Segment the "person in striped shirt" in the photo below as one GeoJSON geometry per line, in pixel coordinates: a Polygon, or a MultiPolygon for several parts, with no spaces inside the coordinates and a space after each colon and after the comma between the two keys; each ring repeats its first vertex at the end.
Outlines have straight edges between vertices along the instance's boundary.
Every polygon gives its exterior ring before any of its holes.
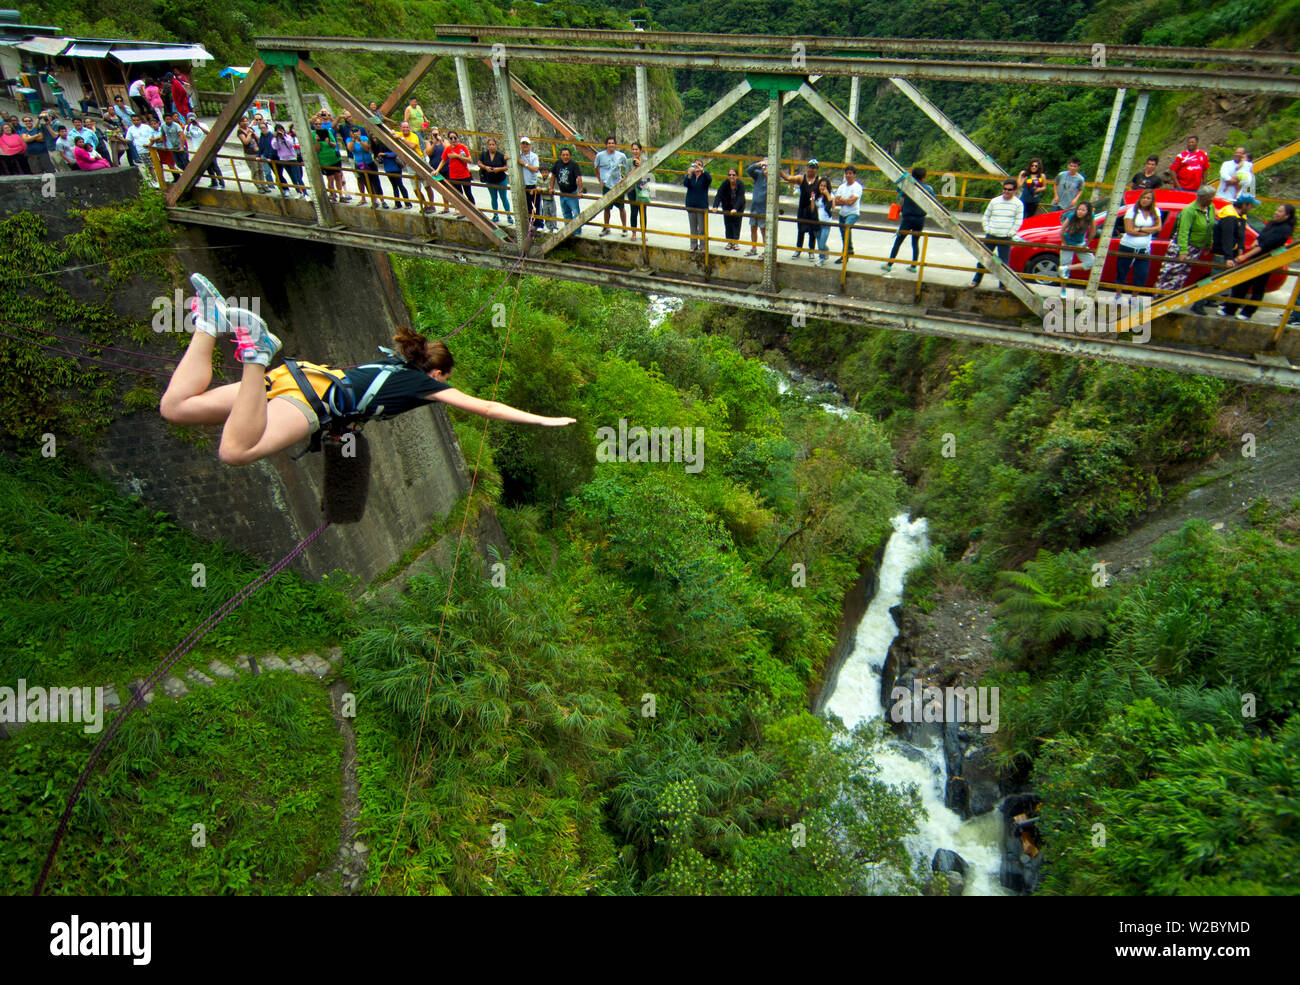
{"type": "MultiPolygon", "coordinates": [[[[986,207],[982,219],[985,244],[991,251],[995,251],[1001,263],[1008,264],[1011,244],[1007,241],[1020,229],[1024,216],[1023,203],[1016,196],[1018,186],[1016,180],[1008,178],[1003,184],[1002,194],[992,199],[986,207]]],[[[978,287],[983,277],[984,266],[981,261],[969,286],[973,288],[978,287]]]]}

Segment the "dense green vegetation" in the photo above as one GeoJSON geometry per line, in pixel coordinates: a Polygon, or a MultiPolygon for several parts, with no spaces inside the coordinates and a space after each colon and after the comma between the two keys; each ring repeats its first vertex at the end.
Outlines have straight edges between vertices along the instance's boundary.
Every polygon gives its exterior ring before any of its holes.
{"type": "MultiPolygon", "coordinates": [[[[35,213],[19,212],[0,220],[0,333],[0,405],[0,428],[30,449],[44,433],[54,433],[59,440],[94,441],[125,403],[127,409],[157,405],[151,378],[141,376],[125,394],[109,372],[48,349],[42,350],[22,340],[46,331],[106,345],[125,338],[139,342],[155,336],[148,326],[120,316],[109,303],[111,290],[133,276],[162,276],[168,271],[171,245],[160,194],[147,192],[123,206],[74,211],[83,224],[79,231],[53,241],[45,220],[35,213]],[[82,302],[46,275],[51,271],[71,267],[82,269],[89,283],[104,290],[102,301],[82,302]]],[[[45,336],[54,349],[70,349],[68,341],[45,336]]]]}
{"type": "Polygon", "coordinates": [[[985,682],[1003,687],[1005,720],[996,741],[1003,760],[1027,773],[1043,798],[1041,830],[1051,859],[1044,891],[1063,894],[1245,895],[1294,893],[1296,851],[1293,818],[1300,803],[1300,669],[1295,661],[1300,632],[1300,497],[1286,511],[1268,510],[1258,528],[1226,536],[1195,520],[1157,547],[1157,565],[1138,581],[1096,588],[1090,554],[1042,555],[1005,581],[999,615],[1002,668],[985,682]]]}
{"type": "Polygon", "coordinates": [[[801,326],[758,313],[702,306],[688,309],[683,317],[710,334],[735,339],[746,354],[758,355],[780,338],[785,352],[769,351],[768,357],[781,366],[787,359],[836,382],[851,404],[884,423],[905,474],[914,482],[913,509],[930,520],[931,537],[953,562],[973,545],[976,562],[963,572],[973,585],[992,588],[997,571],[1016,567],[1039,547],[1077,548],[1126,532],[1144,513],[1165,501],[1164,485],[1191,463],[1204,459],[1223,438],[1215,422],[1228,404],[1268,406],[1280,397],[1211,378],[1131,368],[895,332],[863,330],[811,319],[801,326]]]}
{"type": "MultiPolygon", "coordinates": [[[[454,339],[457,387],[540,412],[578,418],[572,429],[522,428],[452,413],[460,443],[479,480],[475,493],[418,541],[458,537],[463,511],[496,510],[511,550],[500,558],[467,541],[455,569],[410,578],[402,595],[348,602],[343,575],[316,586],[284,573],[230,617],[187,660],[343,644],[356,706],[362,837],[371,848],[367,889],[390,894],[840,894],[921,889],[903,844],[921,809],[915,794],[882,785],[871,758],[878,731],[845,732],[806,710],[825,673],[842,598],[902,507],[928,517],[935,550],[908,592],[919,603],[955,582],[998,600],[996,668],[981,682],[1002,688],[998,761],[1040,795],[1047,894],[1293,894],[1300,743],[1300,502],[1256,505],[1250,529],[1232,534],[1193,521],[1161,544],[1143,576],[1101,587],[1090,547],[1132,527],[1223,440],[1226,412],[1280,407],[1280,395],[1212,380],[815,322],[802,325],[696,304],[652,328],[641,297],[526,277],[454,339]],[[595,434],[620,424],[703,430],[703,465],[598,461],[595,434]],[[758,358],[795,363],[833,379],[861,414],[842,420],[777,391],[758,358]]],[[[281,675],[236,680],[140,711],[108,752],[77,811],[51,886],[62,893],[338,892],[320,879],[338,846],[340,745],[319,683],[281,675]],[[193,824],[205,824],[208,847],[195,848],[193,824]]],[[[0,682],[123,683],[152,667],[201,617],[263,570],[262,564],[181,533],[166,518],[122,497],[64,456],[6,458],[0,473],[0,682]],[[193,564],[205,564],[207,588],[192,588],[193,564]]],[[[256,33],[421,35],[440,20],[622,26],[631,16],[679,29],[1252,45],[1296,37],[1298,0],[1082,0],[1061,4],[867,3],[830,12],[806,3],[662,2],[614,13],[569,3],[512,8],[484,3],[249,4],[98,4],[32,4],[25,16],[78,33],[203,40],[223,64],[248,62],[256,33]]],[[[83,305],[36,274],[88,263],[105,289],[130,276],[166,276],[167,232],[157,197],[84,215],[85,232],[54,243],[34,215],[0,222],[0,291],[10,314],[36,330],[72,315],[95,342],[146,337],[106,305],[83,305]]],[[[1109,109],[1109,92],[933,86],[928,91],[1004,163],[1081,153],[1090,175],[1109,109]]],[[[155,407],[156,394],[57,356],[0,343],[0,426],[27,449],[48,429],[92,443],[117,412],[155,407]]],[[[36,725],[0,747],[0,874],[19,891],[34,879],[64,799],[96,738],[76,728],[36,725]]],[[[441,336],[489,297],[500,277],[471,267],[395,261],[417,328],[441,336]]],[[[882,89],[864,112],[874,136],[931,165],[960,164],[908,102],[882,89]]],[[[378,96],[408,67],[396,60],[331,63],[345,83],[378,96]]],[[[793,147],[834,160],[843,145],[801,107],[789,114],[793,147]]],[[[1266,149],[1293,137],[1296,108],[1268,115],[1229,138],[1266,149]]],[[[1142,152],[1178,137],[1177,96],[1155,98],[1142,152]]],[[[688,113],[713,101],[720,75],[680,75],[688,113]]],[[[620,73],[599,69],[559,80],[566,88],[606,95],[620,73]]],[[[436,96],[452,94],[450,67],[442,64],[427,85],[436,96]]]]}
{"type": "MultiPolygon", "coordinates": [[[[483,444],[480,418],[457,423],[464,449],[484,479],[470,509],[495,500],[514,549],[497,586],[466,546],[457,578],[417,576],[396,603],[378,603],[340,625],[332,591],[281,576],[204,643],[204,654],[323,644],[343,630],[358,707],[363,836],[373,847],[371,881],[386,892],[862,892],[883,864],[899,888],[919,886],[901,839],[914,827],[915,795],[882,786],[870,767],[871,732],[846,737],[805,710],[830,655],[842,596],[885,535],[901,489],[882,430],[865,417],[842,421],[778,393],[765,370],[720,339],[649,326],[639,298],[526,278],[507,322],[493,325],[491,309],[457,339],[459,386],[490,396],[504,347],[498,396],[553,413],[573,413],[583,426],[559,431],[492,426],[483,444]],[[592,462],[591,433],[620,419],[636,424],[704,428],[702,470],[687,473],[685,463],[592,462]]],[[[157,660],[196,618],[190,564],[208,563],[208,598],[224,597],[260,567],[184,536],[60,461],[17,462],[4,473],[6,595],[28,603],[6,608],[6,632],[24,643],[4,673],[49,681],[125,679],[157,660]]],[[[13,884],[30,882],[49,823],[87,747],[68,732],[35,727],[0,752],[22,776],[7,837],[13,884]],[[57,747],[62,759],[38,797],[33,762],[57,747]]],[[[61,885],[89,892],[114,889],[94,873],[120,838],[157,845],[174,836],[175,814],[132,813],[110,766],[93,781],[61,885]]],[[[249,871],[243,836],[233,832],[215,866],[169,884],[166,864],[149,889],[286,891],[323,863],[315,827],[288,831],[271,864],[249,871]]],[[[398,269],[424,329],[439,332],[490,292],[494,277],[471,269],[403,261],[398,269]]],[[[157,718],[171,716],[222,734],[242,713],[255,729],[283,730],[288,698],[272,712],[197,703],[193,695],[178,704],[162,700],[140,716],[141,743],[187,756],[194,742],[157,718]]],[[[197,777],[178,782],[169,759],[134,768],[137,798],[196,809],[197,777]]],[[[285,784],[323,768],[326,746],[285,753],[285,784]]],[[[252,789],[248,830],[281,795],[252,789]]],[[[305,729],[303,743],[325,742],[323,721],[305,729]]],[[[337,814],[312,802],[314,825],[337,814]]],[[[139,754],[128,729],[123,756],[139,754]]]]}
{"type": "MultiPolygon", "coordinates": [[[[651,26],[672,30],[756,34],[978,39],[1055,42],[1090,42],[1293,50],[1300,30],[1300,2],[1292,0],[1164,0],[1138,3],[1133,0],[1080,0],[1047,4],[1024,0],[991,3],[939,0],[908,4],[875,0],[830,8],[807,0],[793,2],[724,0],[620,0],[632,17],[647,17],[651,26]]],[[[1094,179],[1113,99],[1112,90],[1053,86],[988,86],[976,84],[921,82],[918,87],[1012,174],[1039,156],[1052,176],[1063,169],[1070,156],[1079,155],[1088,178],[1094,179]]],[[[868,133],[905,165],[922,164],[933,170],[982,171],[917,108],[888,83],[863,82],[859,120],[868,133]]],[[[785,111],[785,156],[841,161],[845,140],[802,100],[794,100],[785,111]]],[[[1289,101],[1262,101],[1251,108],[1256,117],[1247,129],[1214,149],[1201,142],[1217,162],[1240,140],[1260,155],[1293,139],[1297,108],[1289,101]]],[[[1174,111],[1191,97],[1177,93],[1154,93],[1138,151],[1139,159],[1182,141],[1187,123],[1174,111]]],[[[735,82],[719,72],[680,71],[676,75],[687,118],[698,116],[735,82]]],[[[1300,165],[1292,164],[1260,175],[1259,188],[1265,194],[1294,198],[1300,165]]],[[[742,106],[723,116],[698,143],[707,148],[740,126],[755,110],[742,106]]],[[[849,80],[826,78],[817,87],[842,108],[849,106],[849,80]]],[[[766,133],[761,128],[735,145],[737,153],[765,155],[766,133]]],[[[1219,113],[1208,99],[1196,98],[1193,106],[1202,113],[1219,113]]],[[[1112,155],[1110,181],[1118,156],[1112,155]]]]}
{"type": "MultiPolygon", "coordinates": [[[[806,716],[806,697],[829,653],[840,601],[862,557],[882,542],[899,491],[882,433],[864,417],[844,422],[778,394],[765,371],[721,340],[648,325],[641,299],[570,284],[525,279],[504,323],[484,317],[456,339],[458,386],[490,396],[504,347],[498,397],[580,420],[573,430],[490,427],[481,467],[503,499],[498,513],[514,548],[501,586],[463,571],[450,589],[443,578],[418,579],[397,609],[376,613],[349,647],[361,695],[378,717],[361,728],[367,828],[384,851],[376,876],[389,891],[810,892],[864,887],[867,863],[909,869],[900,845],[914,807],[880,787],[864,767],[870,736],[837,747],[827,726],[806,716]],[[704,469],[693,475],[680,464],[592,463],[591,434],[622,419],[629,425],[704,428],[704,469]],[[791,852],[791,824],[807,825],[808,846],[791,852]],[[827,850],[841,836],[855,845],[852,858],[827,850]],[[417,776],[399,832],[412,755],[417,776]],[[505,844],[491,843],[494,824],[504,825],[505,844]]],[[[397,261],[420,330],[439,335],[488,296],[492,275],[421,262],[397,261]]],[[[479,458],[480,420],[459,425],[469,461],[479,458]]]]}
{"type": "Polygon", "coordinates": [[[895,333],[854,333],[830,323],[779,324],[752,313],[701,307],[687,310],[683,319],[756,355],[778,337],[792,358],[835,379],[859,408],[881,418],[913,485],[912,508],[928,518],[935,550],[909,584],[908,598],[927,609],[938,589],[957,581],[980,592],[997,591],[997,664],[981,683],[1001,689],[1003,721],[994,742],[1004,769],[1042,796],[1039,830],[1048,861],[1042,892],[1066,895],[1293,894],[1295,834],[1290,820],[1300,800],[1296,752],[1300,625],[1300,499],[1281,507],[1261,501],[1248,512],[1255,529],[1229,535],[1196,520],[1157,547],[1154,565],[1139,579],[1099,587],[1093,552],[1072,550],[1125,532],[1166,497],[1177,476],[1235,434],[1218,423],[1244,411],[1262,414],[1290,403],[1282,395],[1206,379],[1055,358],[895,333]]]}
{"type": "MultiPolygon", "coordinates": [[[[214,609],[265,570],[260,562],[178,530],[168,518],[120,495],[65,457],[6,459],[0,491],[0,594],[7,602],[0,610],[0,635],[5,641],[3,668],[7,676],[27,678],[31,683],[122,684],[147,672],[214,609]],[[203,564],[203,587],[195,587],[195,564],[203,564]]],[[[276,578],[215,628],[180,667],[199,666],[214,656],[267,651],[282,647],[305,650],[330,645],[339,634],[338,613],[347,611],[346,576],[315,585],[291,574],[276,578]]]]}
{"type": "MultiPolygon", "coordinates": [[[[331,862],[338,845],[341,741],[331,719],[326,691],[315,680],[280,674],[251,676],[193,693],[180,702],[161,699],[129,719],[110,747],[78,804],[46,887],[50,895],[142,895],[295,894],[314,890],[308,880],[331,862]]],[[[16,738],[0,743],[0,867],[7,893],[25,893],[34,885],[68,794],[100,736],[83,734],[80,726],[32,724],[16,738]]]]}

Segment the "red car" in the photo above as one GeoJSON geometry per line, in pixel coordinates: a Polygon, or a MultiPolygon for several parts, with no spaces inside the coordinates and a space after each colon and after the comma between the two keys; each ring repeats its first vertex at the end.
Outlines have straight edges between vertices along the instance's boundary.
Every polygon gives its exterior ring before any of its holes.
{"type": "MultiPolygon", "coordinates": [[[[1061,249],[1060,225],[1064,212],[1050,212],[1033,216],[1025,221],[1016,235],[1010,253],[1010,265],[1015,271],[1028,275],[1056,277],[1061,249]]],[[[1178,217],[1183,208],[1195,201],[1194,193],[1157,188],[1154,196],[1163,221],[1160,232],[1152,241],[1150,267],[1147,282],[1139,286],[1154,287],[1158,279],[1161,265],[1159,261],[1165,254],[1178,217]]],[[[1115,265],[1120,246],[1119,235],[1114,233],[1102,275],[1103,283],[1116,283],[1115,265]]],[[[1098,248],[1101,226],[1113,227],[1104,211],[1095,216],[1094,234],[1088,245],[1093,250],[1098,248]]],[[[1283,269],[1271,273],[1266,287],[1269,292],[1280,290],[1287,276],[1283,269]]],[[[1211,274],[1212,268],[1207,264],[1193,265],[1189,285],[1211,274]]],[[[1126,214],[1139,195],[1140,191],[1130,190],[1125,193],[1125,205],[1120,215],[1126,214]]],[[[1246,249],[1251,249],[1257,238],[1256,232],[1248,226],[1246,232],[1246,249]]],[[[1071,272],[1072,279],[1087,280],[1090,271],[1076,269],[1071,272]]],[[[1228,203],[1216,197],[1213,204],[1215,212],[1228,203]]]]}

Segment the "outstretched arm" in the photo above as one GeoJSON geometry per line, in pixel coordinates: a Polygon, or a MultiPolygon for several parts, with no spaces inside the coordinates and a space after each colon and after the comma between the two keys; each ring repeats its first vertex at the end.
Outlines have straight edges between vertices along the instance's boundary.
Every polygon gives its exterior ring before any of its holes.
{"type": "Polygon", "coordinates": [[[563,426],[577,422],[575,418],[567,417],[546,417],[520,410],[499,402],[483,400],[452,388],[429,395],[426,399],[437,400],[454,407],[492,419],[517,423],[532,424],[547,426],[563,426]]]}

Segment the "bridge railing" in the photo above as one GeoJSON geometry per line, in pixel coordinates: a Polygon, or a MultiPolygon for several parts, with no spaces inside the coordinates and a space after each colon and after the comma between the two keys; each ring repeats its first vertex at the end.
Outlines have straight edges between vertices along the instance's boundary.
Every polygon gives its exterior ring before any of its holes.
{"type": "MultiPolygon", "coordinates": [[[[954,213],[981,213],[989,200],[1000,194],[1003,177],[985,173],[944,170],[932,172],[927,180],[935,190],[935,197],[954,213]]],[[[749,164],[766,159],[762,156],[706,151],[697,152],[682,150],[654,170],[655,181],[672,186],[679,185],[694,159],[734,165],[743,173],[749,164]]],[[[863,191],[863,204],[888,205],[896,200],[896,191],[879,167],[866,162],[854,163],[863,191]]],[[[547,137],[538,139],[534,145],[540,160],[549,169],[559,158],[559,150],[566,147],[594,152],[606,149],[604,142],[547,137]]],[[[487,138],[494,138],[504,154],[504,136],[498,132],[456,128],[457,132],[476,155],[485,146],[487,138]]],[[[1105,201],[1114,187],[1112,182],[1087,181],[1084,194],[1091,190],[1095,201],[1105,201]]],[[[1300,207],[1300,200],[1260,196],[1261,212],[1283,203],[1300,207]]],[[[845,162],[825,160],[819,162],[821,175],[842,175],[845,162]]],[[[779,165],[789,173],[806,166],[806,159],[782,158],[779,165]]],[[[595,177],[593,166],[579,153],[573,156],[587,177],[595,177]]],[[[318,93],[304,93],[304,98],[324,107],[328,105],[324,96],[318,93]]],[[[276,106],[285,106],[283,95],[258,96],[260,101],[272,100],[276,106]]],[[[385,122],[396,132],[401,122],[399,118],[384,117],[385,122]]],[[[631,144],[616,144],[616,148],[631,157],[631,144]]],[[[199,96],[221,96],[223,105],[230,94],[200,92],[199,96]]],[[[653,145],[642,148],[647,156],[658,150],[653,145]]],[[[422,143],[428,140],[426,130],[419,133],[422,143]]],[[[1051,204],[1048,198],[1041,207],[1044,212],[1051,204]]],[[[444,136],[451,128],[439,127],[444,136]]]]}
{"type": "MultiPolygon", "coordinates": [[[[830,224],[826,250],[791,245],[778,237],[777,258],[782,263],[795,262],[795,256],[820,257],[826,266],[838,268],[841,291],[845,288],[851,262],[866,263],[869,269],[889,262],[896,267],[915,267],[915,295],[919,300],[927,272],[973,276],[979,269],[964,251],[944,250],[941,257],[932,256],[932,244],[951,244],[956,238],[941,229],[922,229],[915,233],[920,243],[916,262],[909,265],[910,246],[904,238],[894,259],[887,252],[899,230],[896,224],[885,224],[864,211],[847,238],[841,237],[838,224],[830,224]],[[854,253],[848,253],[848,240],[853,241],[854,253]],[[839,248],[831,248],[831,240],[838,240],[839,248]]],[[[741,213],[738,238],[718,234],[722,216],[711,208],[705,215],[703,235],[689,232],[689,213],[701,211],[660,199],[635,203],[624,200],[611,205],[610,223],[594,218],[584,226],[600,230],[599,234],[636,240],[645,263],[651,245],[686,250],[693,239],[703,243],[699,259],[707,277],[726,251],[743,255],[753,241],[749,236],[750,212],[741,213]],[[625,221],[619,221],[618,206],[622,205],[625,221]],[[636,209],[635,221],[628,209],[636,209]]],[[[388,173],[341,164],[337,172],[344,178],[338,204],[429,213],[448,208],[436,191],[440,182],[424,183],[407,172],[394,173],[408,193],[399,196],[388,173]],[[343,194],[353,199],[351,204],[340,200],[343,194]],[[370,190],[378,183],[378,195],[370,190]]],[[[308,183],[305,171],[295,183],[292,168],[303,168],[300,161],[273,163],[268,176],[262,159],[224,153],[216,155],[222,181],[232,182],[240,195],[305,195],[308,183]]],[[[1282,271],[1294,280],[1286,302],[1232,298],[1232,303],[1244,309],[1281,311],[1278,338],[1299,306],[1300,268],[1282,271]]],[[[513,222],[512,211],[492,208],[488,184],[470,181],[477,210],[499,224],[513,222]]],[[[1021,275],[1026,281],[1048,287],[1083,286],[1081,280],[1025,270],[1021,275]]],[[[1154,287],[1124,285],[1122,290],[1154,300],[1178,292],[1154,287]]],[[[162,165],[156,150],[152,153],[155,176],[160,184],[181,174],[177,167],[162,165]]],[[[541,222],[565,223],[559,193],[541,195],[553,204],[555,216],[541,215],[541,222]]],[[[778,228],[797,231],[810,225],[796,216],[779,215],[778,228]]],[[[1213,277],[1228,269],[1226,264],[1198,259],[1194,266],[1209,268],[1213,277]]],[[[578,210],[600,197],[594,193],[577,194],[578,210]]],[[[1023,240],[989,239],[990,245],[1026,246],[1023,240]]],[[[1152,255],[1149,260],[1157,275],[1166,258],[1152,255]]],[[[1043,244],[1040,252],[1059,255],[1061,247],[1043,244]]],[[[1094,253],[1084,248],[1070,248],[1081,255],[1094,253]]],[[[506,195],[515,195],[515,189],[505,186],[506,195]]],[[[1106,281],[1105,286],[1112,290],[1120,286],[1106,281]]]]}
{"type": "MultiPolygon", "coordinates": [[[[986,173],[943,169],[932,171],[927,180],[935,189],[937,199],[954,212],[981,212],[990,199],[1000,194],[1003,177],[986,173]]],[[[737,167],[741,172],[752,163],[766,159],[761,155],[745,155],[732,152],[690,151],[682,150],[655,170],[656,179],[677,185],[688,171],[691,161],[698,159],[737,167]]],[[[864,185],[864,202],[887,204],[895,200],[895,190],[879,167],[866,162],[854,162],[859,180],[864,185]]],[[[603,141],[569,140],[557,137],[534,138],[533,147],[543,164],[554,164],[561,148],[586,149],[595,152],[606,149],[603,141]]],[[[496,132],[454,128],[475,154],[484,147],[488,138],[497,140],[499,149],[505,152],[503,134],[496,132]]],[[[1086,181],[1085,194],[1091,189],[1098,201],[1107,198],[1113,187],[1113,181],[1086,181]]],[[[819,173],[841,175],[847,164],[841,161],[819,160],[819,173]]],[[[1290,204],[1300,207],[1300,199],[1258,196],[1263,206],[1274,207],[1278,204],[1290,204]]],[[[806,166],[806,159],[784,158],[780,162],[784,170],[797,169],[806,166]]],[[[576,152],[574,156],[585,175],[595,174],[592,165],[576,152]]],[[[616,148],[631,158],[631,144],[616,144],[616,148]]],[[[642,148],[647,157],[659,149],[651,144],[642,148]]],[[[395,130],[402,121],[385,118],[395,130]]],[[[1050,190],[1043,209],[1050,205],[1050,190]]],[[[438,127],[444,136],[450,128],[438,127]]],[[[421,133],[422,141],[427,140],[427,131],[421,133]]],[[[1049,185],[1055,179],[1049,175],[1049,185]]]]}
{"type": "MultiPolygon", "coordinates": [[[[206,90],[196,90],[197,112],[205,116],[217,116],[233,96],[233,92],[206,90]]],[[[259,93],[255,100],[263,104],[269,118],[283,120],[289,119],[289,103],[285,93],[259,93]]],[[[321,108],[328,108],[329,104],[325,94],[313,92],[303,92],[304,100],[321,108]]]]}

